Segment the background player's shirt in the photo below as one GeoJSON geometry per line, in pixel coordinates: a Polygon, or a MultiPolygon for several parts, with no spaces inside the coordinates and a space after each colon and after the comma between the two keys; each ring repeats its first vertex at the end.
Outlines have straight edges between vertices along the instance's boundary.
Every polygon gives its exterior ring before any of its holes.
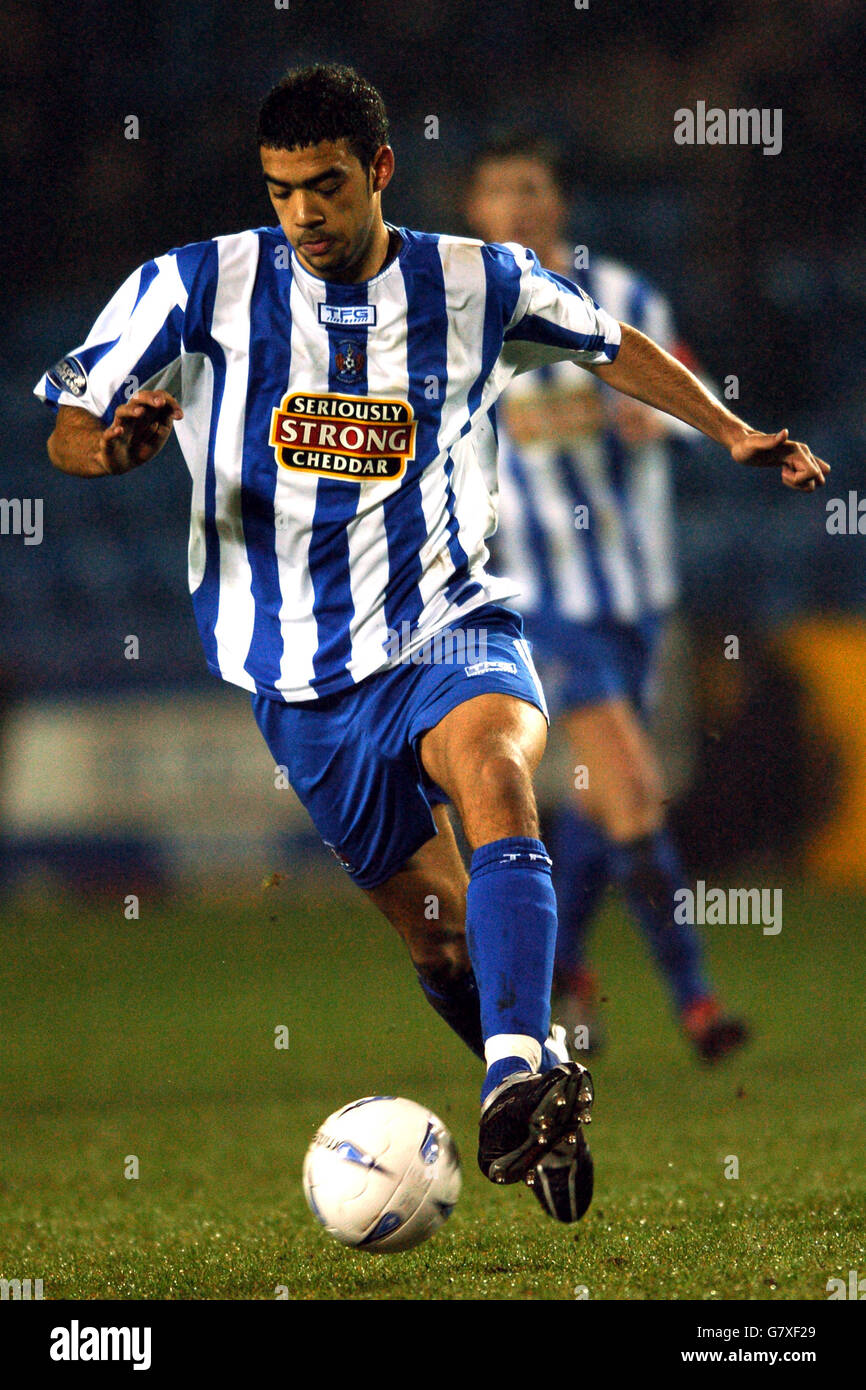
{"type": "Polygon", "coordinates": [[[402,229],[400,254],[370,281],[348,285],[326,282],[303,268],[278,227],[264,227],[176,249],[140,267],[118,290],[83,343],[42,377],[34,392],[50,405],[81,406],[109,424],[118,405],[140,388],[165,389],[179,398],[185,417],[174,428],[192,478],[188,581],[209,668],[231,682],[274,698],[299,701],[330,695],[407,656],[443,626],[485,603],[514,595],[516,585],[485,573],[486,539],[495,526],[495,506],[479,460],[490,448],[488,411],[514,374],[554,360],[597,363],[614,359],[620,340],[619,324],[576,286],[543,270],[530,250],[402,229]]]}
{"type": "MultiPolygon", "coordinates": [[[[495,549],[496,565],[522,585],[517,605],[531,624],[533,618],[570,622],[616,621],[637,624],[646,614],[663,612],[676,601],[678,591],[674,547],[669,448],[665,439],[627,446],[610,422],[597,434],[568,439],[559,428],[568,421],[568,404],[585,392],[600,392],[602,409],[614,392],[564,362],[526,374],[509,388],[499,415],[499,524],[495,549]],[[508,433],[508,406],[512,401],[528,425],[529,438],[516,442],[508,433]]],[[[592,270],[575,271],[575,281],[620,321],[636,327],[668,351],[674,351],[674,332],[667,303],[644,279],[615,261],[594,257],[592,270]]],[[[666,416],[666,426],[690,434],[689,428],[666,416]]]]}

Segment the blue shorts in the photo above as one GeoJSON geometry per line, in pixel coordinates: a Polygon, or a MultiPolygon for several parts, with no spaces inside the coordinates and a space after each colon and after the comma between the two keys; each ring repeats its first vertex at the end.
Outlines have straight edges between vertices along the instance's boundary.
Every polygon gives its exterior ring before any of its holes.
{"type": "Polygon", "coordinates": [[[287,768],[288,779],[324,841],[358,885],[369,890],[388,880],[437,831],[430,807],[448,798],[425,774],[418,752],[419,740],[453,708],[478,695],[491,692],[510,694],[537,706],[547,718],[546,703],[519,615],[500,605],[486,604],[438,634],[412,659],[378,672],[349,689],[312,702],[286,703],[256,693],[251,697],[255,718],[276,763],[287,768]]]}
{"type": "Polygon", "coordinates": [[[557,621],[527,617],[526,622],[553,719],[565,711],[617,699],[627,698],[642,715],[647,715],[656,653],[663,624],[661,615],[651,614],[634,625],[604,619],[593,623],[557,621]]]}

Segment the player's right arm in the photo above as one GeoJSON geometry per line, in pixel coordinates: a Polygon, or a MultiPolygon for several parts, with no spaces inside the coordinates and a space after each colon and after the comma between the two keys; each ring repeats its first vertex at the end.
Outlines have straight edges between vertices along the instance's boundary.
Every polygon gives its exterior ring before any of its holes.
{"type": "Polygon", "coordinates": [[[152,459],[163,447],[183,413],[179,402],[186,334],[197,328],[189,313],[189,293],[199,271],[215,264],[212,243],[198,243],[164,254],[142,265],[125,280],[100,314],[84,342],[44,373],[34,392],[55,413],[54,428],[47,445],[50,461],[60,470],[83,478],[127,473],[152,459]]]}
{"type": "Polygon", "coordinates": [[[172,431],[174,420],[184,417],[179,403],[168,392],[140,390],[115,410],[112,422],[107,428],[100,419],[84,408],[67,405],[58,407],[56,426],[46,444],[51,463],[62,471],[81,477],[92,477],[126,473],[152,459],[166,443],[172,431]]]}

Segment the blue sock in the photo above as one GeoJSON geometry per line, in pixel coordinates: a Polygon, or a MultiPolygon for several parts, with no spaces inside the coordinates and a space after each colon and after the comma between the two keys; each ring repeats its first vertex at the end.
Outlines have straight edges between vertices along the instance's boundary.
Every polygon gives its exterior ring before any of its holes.
{"type": "MultiPolygon", "coordinates": [[[[467,897],[466,938],[480,997],[482,1035],[485,1042],[498,1035],[516,1035],[536,1041],[540,1050],[548,1034],[551,984],[556,935],[556,904],[551,875],[551,861],[542,842],[528,837],[507,837],[478,848],[472,856],[467,897]]],[[[518,1056],[497,1059],[487,1072],[481,1100],[503,1079],[504,1061],[511,1070],[532,1070],[527,1059],[518,1056]]]]}
{"type": "MultiPolygon", "coordinates": [[[[482,1103],[493,1090],[502,1082],[519,1071],[528,1072],[532,1070],[526,1059],[518,1057],[506,1057],[496,1061],[488,1068],[482,1088],[481,1097],[482,1103]]],[[[550,1069],[543,1066],[543,1070],[550,1069]]]]}
{"type": "Polygon", "coordinates": [[[557,974],[565,985],[584,965],[588,930],[591,919],[610,880],[609,843],[604,833],[568,803],[558,808],[551,829],[550,845],[553,859],[553,879],[556,895],[558,919],[558,930],[555,965],[557,974]]]}
{"type": "Polygon", "coordinates": [[[418,971],[419,984],[432,1007],[476,1056],[484,1060],[484,1049],[481,1029],[479,993],[474,974],[470,970],[461,976],[450,978],[425,978],[418,971]]]}
{"type": "Polygon", "coordinates": [[[685,885],[686,880],[677,851],[669,835],[663,831],[611,848],[610,859],[611,872],[623,889],[630,909],[638,920],[656,962],[673,997],[675,1007],[680,1011],[695,1000],[709,995],[711,991],[704,973],[700,938],[692,926],[676,922],[674,915],[674,893],[685,885]]]}

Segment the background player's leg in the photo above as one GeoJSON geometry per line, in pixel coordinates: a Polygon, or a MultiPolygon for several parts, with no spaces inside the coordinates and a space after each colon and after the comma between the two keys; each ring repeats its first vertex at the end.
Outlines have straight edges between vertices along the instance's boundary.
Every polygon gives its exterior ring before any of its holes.
{"type": "Polygon", "coordinates": [[[569,801],[558,807],[551,821],[550,834],[550,847],[554,865],[553,876],[557,899],[559,930],[557,943],[556,970],[564,985],[573,981],[575,975],[586,969],[586,944],[590,922],[610,879],[609,841],[602,829],[569,801]]]}
{"type": "Polygon", "coordinates": [[[609,840],[621,843],[655,833],[664,821],[664,796],[661,778],[650,742],[629,699],[616,698],[569,710],[561,717],[573,754],[588,768],[587,786],[574,791],[574,804],[579,812],[600,827],[609,840]]]}
{"type": "Polygon", "coordinates": [[[602,1042],[596,1006],[598,991],[595,976],[588,963],[588,939],[592,921],[611,878],[609,841],[604,832],[569,800],[558,807],[551,821],[549,845],[553,861],[553,879],[557,902],[558,930],[555,961],[554,992],[558,999],[556,1017],[565,1026],[573,1046],[580,1050],[596,1050],[602,1042]]]}
{"type": "Polygon", "coordinates": [[[540,838],[532,777],[546,744],[547,722],[539,709],[516,696],[487,692],[458,705],[420,739],[420,755],[427,774],[451,797],[473,853],[466,902],[466,938],[481,999],[481,1020],[488,1070],[482,1093],[482,1100],[506,1077],[518,1071],[538,1071],[548,1030],[550,993],[556,933],[556,908],[549,857],[540,838]]]}
{"type": "Polygon", "coordinates": [[[611,877],[621,886],[632,914],[638,922],[669,991],[682,1024],[700,1049],[700,1033],[715,1025],[721,1016],[705,972],[700,938],[692,926],[675,921],[674,894],[686,881],[676,847],[665,829],[662,780],[651,745],[629,700],[619,699],[571,711],[563,718],[573,752],[589,768],[588,786],[575,794],[579,810],[599,826],[609,840],[608,861],[611,877]]]}
{"type": "Polygon", "coordinates": [[[399,872],[367,894],[404,940],[429,1003],[476,1055],[483,1058],[479,996],[465,939],[465,914],[468,877],[445,805],[437,804],[432,811],[439,834],[431,838],[407,862],[399,872]]]}

